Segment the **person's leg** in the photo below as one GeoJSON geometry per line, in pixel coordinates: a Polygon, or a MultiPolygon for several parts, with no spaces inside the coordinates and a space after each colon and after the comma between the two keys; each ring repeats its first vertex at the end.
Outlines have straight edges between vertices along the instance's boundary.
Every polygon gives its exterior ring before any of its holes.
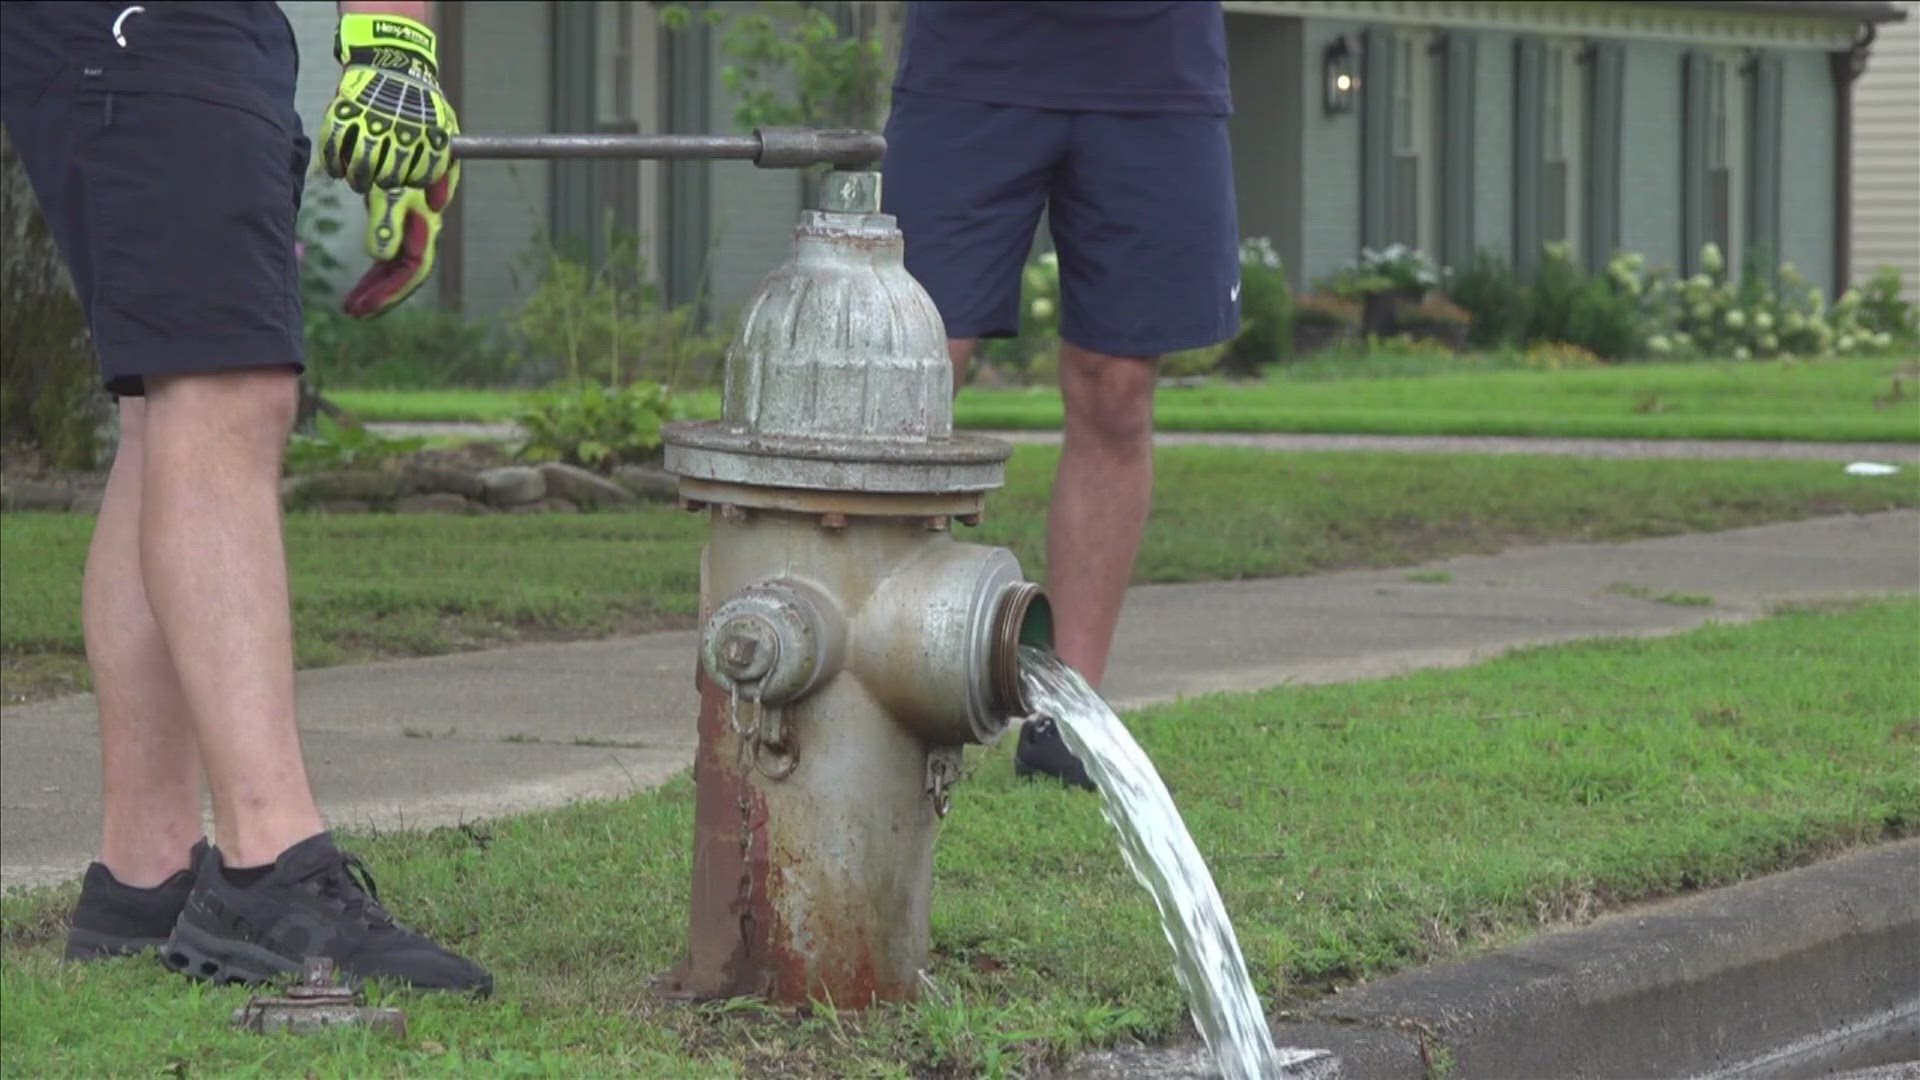
{"type": "Polygon", "coordinates": [[[101,862],[119,883],[144,888],[161,884],[189,866],[189,851],[202,834],[202,775],[192,720],[168,646],[150,607],[142,572],[140,529],[146,450],[146,401],[125,397],[120,404],[119,440],[89,551],[83,583],[83,627],[100,719],[103,783],[101,862]]]}
{"type": "MultiPolygon", "coordinates": [[[[1059,175],[1050,212],[1061,272],[1061,383],[1065,415],[1062,451],[1049,518],[1048,594],[1053,606],[1057,653],[1094,686],[1101,682],[1150,509],[1152,486],[1152,404],[1159,356],[1229,340],[1238,330],[1238,241],[1229,145],[1222,117],[1085,113],[1075,118],[1071,149],[1059,175]]],[[[1023,732],[1021,752],[1026,769],[1091,788],[1083,768],[1050,723],[1023,732]]]]}
{"type": "Polygon", "coordinates": [[[1063,440],[1048,522],[1047,592],[1055,614],[1055,643],[1059,656],[1096,688],[1100,683],[1150,509],[1153,482],[1152,407],[1158,367],[1151,359],[1102,355],[1062,341],[1060,379],[1064,410],[1063,440]]]}
{"type": "Polygon", "coordinates": [[[191,712],[212,786],[216,839],[226,859],[238,866],[270,864],[284,849],[325,830],[303,764],[294,713],[291,618],[278,492],[282,452],[292,427],[297,399],[296,375],[289,369],[266,369],[150,378],[138,562],[145,590],[191,712]]]}

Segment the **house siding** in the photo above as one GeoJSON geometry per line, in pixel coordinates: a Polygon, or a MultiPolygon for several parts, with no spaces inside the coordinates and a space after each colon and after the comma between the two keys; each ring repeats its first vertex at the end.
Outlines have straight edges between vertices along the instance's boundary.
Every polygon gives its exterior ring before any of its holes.
{"type": "Polygon", "coordinates": [[[1475,250],[1486,250],[1504,258],[1513,250],[1513,163],[1515,121],[1513,99],[1515,81],[1514,56],[1515,34],[1483,33],[1478,36],[1475,54],[1477,71],[1474,100],[1475,182],[1474,211],[1475,250]]]}
{"type": "MultiPolygon", "coordinates": [[[[296,87],[296,106],[305,136],[316,144],[321,123],[338,82],[339,69],[331,54],[337,16],[337,5],[331,0],[283,0],[279,4],[293,31],[299,56],[299,69],[296,87]]],[[[319,211],[313,196],[329,190],[339,202],[331,214],[343,227],[325,239],[309,233],[315,242],[320,243],[343,265],[339,276],[343,284],[362,273],[368,261],[363,248],[365,223],[364,202],[341,183],[326,176],[318,169],[315,145],[315,165],[309,172],[305,186],[308,217],[319,211]]]]}
{"type": "Polygon", "coordinates": [[[1307,201],[1301,212],[1300,256],[1292,269],[1295,288],[1303,288],[1356,259],[1361,235],[1360,110],[1329,118],[1319,106],[1320,58],[1325,47],[1341,34],[1357,37],[1367,29],[1365,23],[1311,19],[1302,22],[1301,64],[1298,72],[1302,121],[1299,160],[1299,187],[1307,201]]]}
{"type": "Polygon", "coordinates": [[[1307,114],[1321,112],[1317,76],[1307,76],[1302,69],[1302,24],[1300,19],[1244,15],[1227,16],[1229,61],[1235,110],[1230,125],[1238,215],[1242,236],[1266,236],[1290,272],[1301,265],[1302,215],[1301,171],[1295,167],[1300,158],[1302,124],[1307,114]]]}
{"type": "Polygon", "coordinates": [[[1780,190],[1780,261],[1791,262],[1808,283],[1831,297],[1835,288],[1835,209],[1837,196],[1835,159],[1835,89],[1825,54],[1795,51],[1782,55],[1782,97],[1783,103],[1780,190]]]}
{"type": "Polygon", "coordinates": [[[1620,146],[1620,249],[1642,255],[1649,267],[1663,266],[1676,270],[1682,265],[1682,208],[1681,204],[1683,103],[1682,82],[1683,46],[1636,42],[1625,49],[1620,146]]]}
{"type": "Polygon", "coordinates": [[[1853,214],[1851,251],[1851,280],[1863,285],[1883,266],[1893,265],[1903,273],[1906,297],[1920,303],[1920,161],[1920,5],[1908,3],[1906,22],[1881,26],[1868,58],[1868,67],[1854,87],[1854,153],[1852,181],[1853,214]]]}
{"type": "MultiPolygon", "coordinates": [[[[464,233],[462,310],[471,317],[506,315],[519,307],[537,280],[523,263],[548,228],[551,166],[540,161],[478,162],[464,167],[458,196],[463,206],[464,233]]],[[[493,134],[537,134],[552,130],[551,13],[546,3],[523,0],[465,4],[465,69],[468,75],[459,108],[464,128],[493,134]],[[513,71],[512,79],[487,78],[485,72],[513,71]]]]}

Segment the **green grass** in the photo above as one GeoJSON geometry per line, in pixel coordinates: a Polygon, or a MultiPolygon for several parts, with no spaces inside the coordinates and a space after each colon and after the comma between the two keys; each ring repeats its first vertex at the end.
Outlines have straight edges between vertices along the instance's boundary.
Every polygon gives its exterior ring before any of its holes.
{"type": "MultiPolygon", "coordinates": [[[[1511,369],[1501,357],[1447,359],[1391,358],[1320,361],[1282,370],[1267,382],[1164,390],[1157,395],[1156,424],[1162,431],[1741,439],[1920,442],[1920,395],[1909,372],[1896,398],[1895,377],[1912,359],[1622,365],[1546,372],[1511,369]]],[[[382,421],[501,421],[509,418],[518,397],[502,391],[336,391],[328,395],[364,419],[382,421]]],[[[1056,389],[968,389],[955,402],[955,424],[968,429],[1055,429],[1061,424],[1061,402],[1056,389]]],[[[717,415],[718,397],[709,391],[696,393],[691,401],[699,415],[717,415]]]]}
{"type": "MultiPolygon", "coordinates": [[[[1270,1010],[1431,959],[1497,944],[1636,900],[1735,881],[1865,843],[1914,834],[1920,821],[1920,742],[1910,676],[1920,658],[1920,601],[1907,598],[1684,634],[1529,649],[1478,667],[1363,683],[1200,698],[1131,714],[1127,723],[1165,777],[1225,898],[1262,1000],[1270,1010]]],[[[762,1075],[904,1076],[1005,1075],[1118,1039],[1188,1040],[1192,1033],[1151,903],[1127,870],[1094,798],[1012,778],[1005,744],[973,754],[937,850],[931,987],[922,1003],[856,1015],[822,1005],[796,1016],[747,1005],[693,1007],[661,1001],[646,988],[683,950],[693,807],[685,776],[652,793],[476,826],[355,839],[402,917],[483,961],[499,978],[495,998],[482,1004],[397,994],[411,1021],[404,1042],[349,1031],[302,1039],[244,1036],[227,1025],[244,993],[189,985],[147,958],[68,970],[55,960],[59,927],[73,887],[9,896],[1,903],[0,1072],[25,1078],[142,1075],[459,1077],[762,1075]]]]}
{"type": "MultiPolygon", "coordinates": [[[[1551,540],[1614,540],[1713,530],[1821,515],[1920,506],[1920,485],[1909,470],[1888,477],[1849,477],[1832,462],[1607,460],[1360,453],[1281,454],[1240,448],[1180,447],[1157,452],[1156,505],[1135,573],[1139,582],[1167,582],[1286,576],[1343,568],[1409,566],[1441,557],[1551,540]]],[[[700,516],[662,507],[629,513],[471,517],[292,514],[287,525],[300,665],[309,667],[382,657],[428,655],[517,641],[579,638],[689,624],[696,612],[698,561],[706,525],[700,516]]],[[[85,687],[78,591],[92,520],[78,515],[0,515],[0,644],[7,701],[85,687]]],[[[963,539],[1012,547],[1031,576],[1044,575],[1045,520],[1058,449],[1028,445],[1015,450],[1006,487],[991,497],[983,527],[959,530],[963,539]]]]}

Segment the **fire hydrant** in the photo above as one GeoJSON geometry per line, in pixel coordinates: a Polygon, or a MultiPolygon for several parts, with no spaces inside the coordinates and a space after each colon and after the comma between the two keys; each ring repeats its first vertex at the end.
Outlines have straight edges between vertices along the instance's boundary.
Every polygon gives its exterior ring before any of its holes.
{"type": "Polygon", "coordinates": [[[1002,486],[1009,445],[952,431],[951,369],[942,322],[930,299],[902,266],[903,237],[880,208],[880,176],[868,170],[825,175],[815,209],[804,210],[789,257],[752,296],[726,358],[722,419],[667,425],[665,467],[678,477],[683,505],[708,513],[711,531],[701,565],[702,638],[695,678],[701,694],[689,953],[675,977],[681,993],[697,998],[754,996],[789,1005],[826,999],[843,1008],[914,999],[928,955],[934,839],[968,744],[989,744],[1025,709],[1017,653],[1022,644],[1051,647],[1051,614],[1045,595],[1007,550],[955,541],[953,523],[977,524],[988,492],[1002,486]]]}

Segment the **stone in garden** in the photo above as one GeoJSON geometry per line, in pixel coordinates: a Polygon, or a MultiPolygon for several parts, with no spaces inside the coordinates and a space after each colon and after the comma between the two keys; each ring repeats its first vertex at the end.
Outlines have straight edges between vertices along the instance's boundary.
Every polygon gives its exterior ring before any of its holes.
{"type": "Polygon", "coordinates": [[[449,491],[434,491],[401,499],[394,506],[395,512],[412,514],[433,513],[466,514],[473,506],[465,496],[449,491]]]}
{"type": "Polygon", "coordinates": [[[621,505],[634,502],[634,494],[619,483],[579,467],[562,463],[546,463],[539,468],[545,479],[547,491],[553,496],[565,498],[583,506],[621,505]]]}
{"type": "Polygon", "coordinates": [[[474,499],[486,496],[486,486],[480,475],[458,469],[427,465],[408,465],[404,471],[409,487],[415,494],[450,493],[474,499]]]}
{"type": "Polygon", "coordinates": [[[379,501],[397,498],[407,493],[405,479],[397,473],[369,471],[347,471],[307,476],[299,494],[309,499],[379,501]]]}
{"type": "Polygon", "coordinates": [[[0,488],[0,507],[11,510],[67,510],[73,502],[73,491],[57,485],[29,481],[10,484],[0,488]]]}
{"type": "Polygon", "coordinates": [[[678,481],[674,475],[657,468],[635,465],[619,466],[614,473],[614,480],[635,496],[641,499],[665,502],[675,502],[678,498],[678,481]]]}
{"type": "Polygon", "coordinates": [[[82,491],[75,495],[69,508],[70,512],[85,514],[99,514],[104,498],[104,491],[82,491]]]}
{"type": "Polygon", "coordinates": [[[316,508],[327,513],[359,513],[369,511],[370,505],[367,501],[358,499],[327,499],[320,502],[316,508]]]}
{"type": "Polygon", "coordinates": [[[508,466],[485,471],[480,474],[486,500],[495,506],[515,507],[539,502],[546,494],[546,479],[538,469],[520,466],[508,466]]]}

